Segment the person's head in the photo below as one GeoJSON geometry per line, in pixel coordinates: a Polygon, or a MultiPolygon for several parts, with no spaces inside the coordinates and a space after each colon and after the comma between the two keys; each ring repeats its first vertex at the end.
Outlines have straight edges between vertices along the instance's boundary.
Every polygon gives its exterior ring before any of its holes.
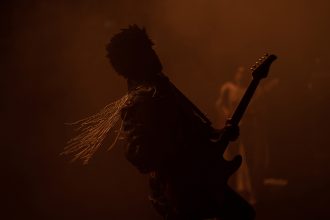
{"type": "Polygon", "coordinates": [[[235,83],[243,85],[247,83],[247,81],[248,77],[246,72],[245,67],[241,66],[239,66],[236,71],[235,76],[234,74],[234,79],[235,83]]]}
{"type": "Polygon", "coordinates": [[[116,72],[121,75],[127,79],[136,80],[144,80],[162,71],[162,66],[158,57],[152,47],[154,44],[149,38],[144,28],[140,28],[136,25],[130,25],[128,28],[122,29],[120,33],[117,34],[112,37],[109,43],[106,47],[107,52],[107,56],[116,72]]]}

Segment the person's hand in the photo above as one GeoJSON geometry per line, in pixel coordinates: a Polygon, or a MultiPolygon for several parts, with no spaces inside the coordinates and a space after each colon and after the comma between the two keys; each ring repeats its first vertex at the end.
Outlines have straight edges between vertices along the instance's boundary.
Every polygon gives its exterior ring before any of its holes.
{"type": "Polygon", "coordinates": [[[235,125],[232,125],[230,119],[226,122],[224,129],[224,134],[226,137],[228,141],[233,141],[237,140],[237,139],[239,136],[239,126],[235,125]]]}

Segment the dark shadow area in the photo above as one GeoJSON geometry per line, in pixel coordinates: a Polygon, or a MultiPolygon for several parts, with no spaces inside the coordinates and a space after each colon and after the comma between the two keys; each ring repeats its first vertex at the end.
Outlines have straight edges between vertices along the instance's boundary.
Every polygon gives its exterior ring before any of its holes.
{"type": "Polygon", "coordinates": [[[329,219],[328,207],[330,203],[329,178],[330,168],[328,163],[330,156],[328,131],[330,106],[328,85],[330,81],[329,64],[329,16],[330,2],[323,0],[310,2],[288,1],[265,2],[260,0],[248,3],[244,1],[173,1],[159,2],[149,0],[137,1],[129,0],[97,1],[83,0],[76,3],[65,1],[16,0],[0,2],[0,45],[1,103],[0,107],[2,119],[1,134],[2,160],[1,203],[2,219],[137,219],[160,219],[149,203],[147,196],[147,179],[136,171],[123,156],[124,149],[119,145],[110,152],[105,150],[112,142],[110,137],[106,142],[104,149],[96,154],[87,167],[78,162],[70,163],[70,158],[59,155],[73,132],[65,123],[75,121],[95,113],[105,105],[121,97],[126,91],[125,81],[116,75],[106,59],[105,45],[113,34],[128,24],[135,23],[146,27],[155,44],[155,48],[161,59],[166,73],[177,87],[215,122],[217,118],[215,104],[220,86],[231,77],[236,68],[241,65],[248,67],[265,52],[276,53],[279,58],[273,66],[269,77],[280,78],[280,84],[262,100],[265,108],[262,119],[270,151],[270,162],[267,171],[267,178],[287,180],[287,185],[266,184],[259,190],[263,192],[256,206],[258,219],[329,219]]]}

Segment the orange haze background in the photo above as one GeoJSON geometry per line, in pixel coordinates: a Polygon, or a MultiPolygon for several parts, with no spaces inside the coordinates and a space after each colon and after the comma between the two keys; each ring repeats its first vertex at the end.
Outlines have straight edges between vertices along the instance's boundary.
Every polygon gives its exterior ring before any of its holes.
{"type": "MultiPolygon", "coordinates": [[[[288,179],[287,187],[268,189],[261,201],[262,205],[257,211],[260,219],[329,219],[330,191],[329,167],[330,153],[329,144],[330,50],[330,2],[325,0],[283,0],[271,1],[249,0],[166,0],[162,1],[140,0],[83,0],[79,1],[5,0],[0,2],[1,90],[1,146],[2,151],[1,208],[1,219],[110,219],[115,220],[138,219],[160,219],[149,203],[147,197],[147,178],[139,174],[125,159],[123,153],[123,143],[108,153],[105,146],[86,167],[78,162],[70,164],[68,157],[59,156],[67,141],[72,135],[72,129],[64,124],[91,115],[107,104],[122,96],[126,90],[125,81],[115,74],[105,56],[105,47],[111,36],[122,28],[134,23],[146,27],[164,66],[164,71],[177,86],[185,94],[215,122],[217,118],[215,104],[221,84],[230,79],[238,66],[251,66],[264,52],[271,52],[279,56],[271,69],[269,78],[279,78],[280,84],[268,94],[263,103],[267,110],[263,114],[263,125],[266,130],[270,153],[269,177],[288,179]]],[[[105,145],[112,143],[109,137],[105,145]]]]}

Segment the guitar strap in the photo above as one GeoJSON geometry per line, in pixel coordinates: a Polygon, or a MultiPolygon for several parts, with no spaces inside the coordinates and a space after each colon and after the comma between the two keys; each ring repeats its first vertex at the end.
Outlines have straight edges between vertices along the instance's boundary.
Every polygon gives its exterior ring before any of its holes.
{"type": "Polygon", "coordinates": [[[192,109],[195,114],[202,119],[203,122],[208,125],[211,126],[212,123],[211,122],[201,110],[194,104],[178,89],[177,88],[164,74],[160,73],[160,76],[167,81],[168,84],[178,97],[183,104],[189,108],[192,109]]]}

